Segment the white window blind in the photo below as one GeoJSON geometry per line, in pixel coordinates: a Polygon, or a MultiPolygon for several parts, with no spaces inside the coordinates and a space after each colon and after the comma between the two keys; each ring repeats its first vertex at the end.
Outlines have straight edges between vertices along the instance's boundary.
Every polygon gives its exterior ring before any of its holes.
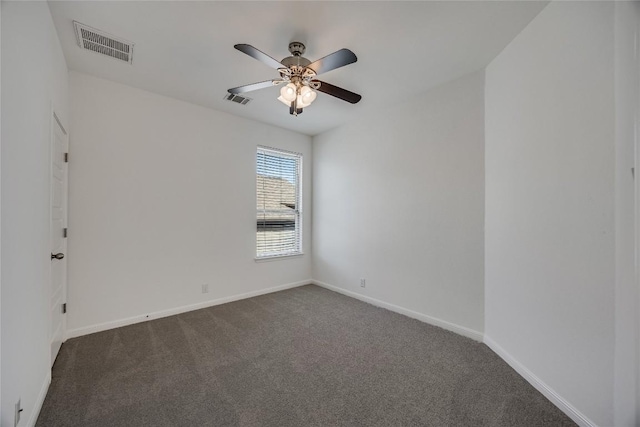
{"type": "Polygon", "coordinates": [[[256,161],[257,215],[257,258],[261,258],[293,255],[301,253],[301,182],[302,155],[266,147],[258,147],[256,161]]]}

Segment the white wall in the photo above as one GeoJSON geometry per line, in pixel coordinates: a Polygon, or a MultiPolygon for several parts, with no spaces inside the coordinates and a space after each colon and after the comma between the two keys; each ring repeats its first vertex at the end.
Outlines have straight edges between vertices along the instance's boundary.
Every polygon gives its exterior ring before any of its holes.
{"type": "Polygon", "coordinates": [[[574,418],[582,424],[613,425],[614,319],[615,254],[614,239],[614,38],[613,2],[555,2],[550,4],[524,29],[486,69],[486,125],[485,330],[487,343],[532,379],[540,381],[575,409],[574,418]]]}
{"type": "Polygon", "coordinates": [[[438,87],[400,105],[394,106],[314,138],[313,278],[317,281],[423,315],[423,319],[478,338],[483,330],[483,322],[484,120],[484,73],[477,72],[438,87]],[[366,289],[359,286],[359,278],[366,278],[366,289]]]}
{"type": "Polygon", "coordinates": [[[72,336],[107,328],[142,319],[149,314],[202,303],[310,279],[311,142],[309,137],[71,71],[70,76],[72,118],[70,146],[68,333],[72,336]],[[300,257],[255,263],[255,154],[259,144],[303,153],[304,255],[300,257]],[[209,294],[201,293],[201,284],[209,284],[209,294]]]}
{"type": "Polygon", "coordinates": [[[2,399],[0,425],[13,427],[14,405],[20,397],[23,408],[20,425],[24,426],[34,421],[50,379],[49,315],[50,249],[49,233],[50,157],[52,103],[63,123],[67,124],[68,112],[67,100],[68,82],[66,65],[46,2],[1,2],[2,117],[1,178],[1,235],[1,285],[1,352],[2,399]]]}
{"type": "Polygon", "coordinates": [[[638,369],[638,358],[637,349],[638,343],[638,285],[635,274],[634,245],[635,210],[634,199],[634,179],[631,171],[634,166],[634,153],[635,123],[638,117],[640,73],[639,43],[640,21],[640,2],[615,2],[615,98],[616,124],[615,132],[616,168],[615,183],[616,235],[615,342],[614,422],[616,426],[637,426],[636,409],[640,410],[637,387],[638,369]]]}

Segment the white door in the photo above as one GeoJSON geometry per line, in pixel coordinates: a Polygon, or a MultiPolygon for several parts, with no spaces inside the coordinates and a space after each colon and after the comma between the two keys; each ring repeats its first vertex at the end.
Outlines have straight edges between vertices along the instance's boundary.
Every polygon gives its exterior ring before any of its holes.
{"type": "Polygon", "coordinates": [[[67,243],[66,239],[67,209],[67,162],[68,136],[54,112],[52,122],[51,179],[51,279],[51,293],[50,308],[51,330],[50,338],[51,350],[51,366],[54,362],[64,339],[65,325],[65,318],[64,313],[66,297],[67,262],[66,255],[67,243]]]}

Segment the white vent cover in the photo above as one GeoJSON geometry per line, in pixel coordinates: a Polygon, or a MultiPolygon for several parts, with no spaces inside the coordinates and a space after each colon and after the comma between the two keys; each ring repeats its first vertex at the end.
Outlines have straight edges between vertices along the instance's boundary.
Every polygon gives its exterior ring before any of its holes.
{"type": "Polygon", "coordinates": [[[238,103],[242,105],[244,105],[248,104],[251,100],[250,98],[243,97],[239,95],[228,93],[227,93],[224,98],[224,99],[238,103]]]}
{"type": "Polygon", "coordinates": [[[132,63],[133,47],[133,43],[116,37],[78,22],[73,21],[78,44],[81,48],[93,51],[125,62],[132,63]]]}

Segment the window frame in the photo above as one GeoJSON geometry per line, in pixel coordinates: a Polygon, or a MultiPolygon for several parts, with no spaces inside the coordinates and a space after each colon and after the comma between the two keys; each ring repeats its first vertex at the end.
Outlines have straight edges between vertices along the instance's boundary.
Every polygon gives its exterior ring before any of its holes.
{"type": "MultiPolygon", "coordinates": [[[[255,152],[255,182],[257,182],[258,172],[258,168],[257,157],[261,151],[278,156],[294,158],[297,160],[297,180],[296,187],[297,209],[294,210],[296,216],[297,238],[297,251],[276,253],[270,253],[267,255],[258,255],[257,215],[255,225],[256,227],[256,237],[254,249],[254,258],[255,262],[268,261],[304,256],[303,245],[303,167],[304,157],[302,153],[292,151],[274,147],[258,145],[255,152]]],[[[258,199],[258,188],[256,184],[254,200],[258,199]]],[[[256,215],[262,211],[256,207],[256,215]]]]}

